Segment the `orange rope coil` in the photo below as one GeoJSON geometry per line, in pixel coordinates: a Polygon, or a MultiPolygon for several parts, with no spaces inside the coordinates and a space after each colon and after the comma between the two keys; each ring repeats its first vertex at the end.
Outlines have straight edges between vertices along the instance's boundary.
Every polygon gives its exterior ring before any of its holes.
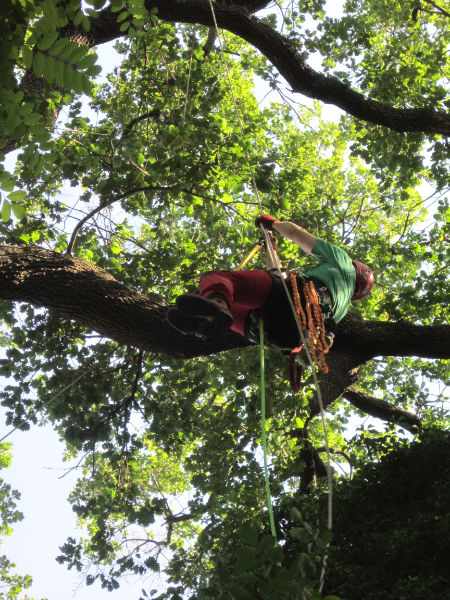
{"type": "Polygon", "coordinates": [[[302,281],[302,291],[305,299],[306,315],[303,309],[298,288],[297,273],[293,270],[289,275],[292,286],[293,298],[294,304],[298,318],[300,327],[309,332],[309,348],[312,359],[321,373],[328,373],[328,367],[326,363],[324,355],[328,352],[329,348],[326,340],[325,327],[322,314],[322,310],[320,305],[318,296],[312,281],[302,281]]]}

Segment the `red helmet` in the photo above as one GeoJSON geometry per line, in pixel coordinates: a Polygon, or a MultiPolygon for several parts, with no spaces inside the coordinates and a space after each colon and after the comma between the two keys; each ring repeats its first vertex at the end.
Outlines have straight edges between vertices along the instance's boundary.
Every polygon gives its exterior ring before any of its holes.
{"type": "Polygon", "coordinates": [[[373,286],[374,282],[374,277],[373,273],[369,267],[363,263],[356,261],[352,261],[355,268],[356,274],[356,281],[355,292],[351,300],[358,300],[363,298],[369,294],[373,286]]]}

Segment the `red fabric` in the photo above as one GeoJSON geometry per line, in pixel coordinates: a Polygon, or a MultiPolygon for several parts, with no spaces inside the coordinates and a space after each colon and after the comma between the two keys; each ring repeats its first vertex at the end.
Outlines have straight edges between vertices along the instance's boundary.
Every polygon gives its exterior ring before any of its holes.
{"type": "Polygon", "coordinates": [[[230,306],[230,311],[233,317],[233,322],[230,329],[244,336],[246,318],[251,309],[258,308],[262,306],[267,299],[272,287],[272,278],[269,273],[263,270],[247,270],[245,271],[214,271],[203,275],[200,280],[199,287],[199,295],[203,297],[207,297],[213,294],[221,294],[226,298],[230,306]]]}
{"type": "Polygon", "coordinates": [[[265,228],[269,230],[273,230],[273,225],[275,222],[279,222],[279,220],[270,216],[270,215],[265,214],[260,216],[255,219],[255,224],[258,228],[262,224],[265,228]]]}

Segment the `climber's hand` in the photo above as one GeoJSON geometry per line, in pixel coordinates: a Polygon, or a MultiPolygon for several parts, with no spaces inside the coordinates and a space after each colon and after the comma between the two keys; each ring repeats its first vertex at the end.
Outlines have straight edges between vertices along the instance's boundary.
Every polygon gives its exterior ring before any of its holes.
{"type": "Polygon", "coordinates": [[[255,225],[258,227],[262,226],[271,231],[273,230],[273,225],[275,222],[279,222],[279,220],[268,215],[261,215],[255,219],[255,225]]]}

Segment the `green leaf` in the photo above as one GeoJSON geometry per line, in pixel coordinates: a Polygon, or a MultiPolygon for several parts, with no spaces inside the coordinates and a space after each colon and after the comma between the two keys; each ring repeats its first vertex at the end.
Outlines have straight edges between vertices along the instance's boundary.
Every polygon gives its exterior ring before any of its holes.
{"type": "Polygon", "coordinates": [[[34,56],[33,65],[33,71],[36,76],[37,77],[41,77],[44,71],[44,56],[41,52],[37,52],[34,56]]]}
{"type": "Polygon", "coordinates": [[[16,202],[20,202],[26,198],[27,197],[27,193],[25,191],[21,190],[17,190],[8,194],[9,199],[12,203],[16,202]]]}
{"type": "Polygon", "coordinates": [[[120,13],[117,18],[117,23],[119,23],[123,21],[129,17],[130,13],[128,11],[124,11],[120,13]]]}
{"type": "Polygon", "coordinates": [[[89,18],[84,15],[81,21],[81,23],[82,27],[85,32],[89,32],[91,28],[91,23],[89,19],[89,18]]]}
{"type": "Polygon", "coordinates": [[[52,83],[55,77],[56,63],[55,59],[53,57],[47,56],[45,57],[44,66],[44,76],[46,80],[48,83],[52,83]]]}
{"type": "Polygon", "coordinates": [[[83,76],[79,71],[72,69],[71,68],[72,74],[72,87],[75,91],[77,93],[81,94],[83,91],[83,76]]]}
{"type": "Polygon", "coordinates": [[[88,53],[78,64],[79,68],[85,69],[94,65],[97,59],[97,54],[93,53],[88,53]]]}
{"type": "Polygon", "coordinates": [[[65,58],[64,54],[67,50],[67,48],[72,48],[72,45],[69,40],[65,39],[66,38],[62,38],[57,40],[53,46],[49,49],[49,54],[52,56],[57,56],[61,58],[65,58]]]}
{"type": "Polygon", "coordinates": [[[122,0],[112,0],[111,5],[111,11],[113,12],[117,12],[121,10],[125,5],[125,2],[122,0]]]}
{"type": "Polygon", "coordinates": [[[9,218],[10,218],[11,208],[11,204],[6,200],[4,200],[2,204],[1,211],[2,218],[4,222],[8,222],[9,218]]]}
{"type": "Polygon", "coordinates": [[[33,53],[31,48],[27,46],[24,46],[22,50],[22,54],[23,64],[26,69],[32,68],[31,67],[33,60],[33,53]]]}
{"type": "Polygon", "coordinates": [[[23,219],[26,214],[26,209],[24,206],[16,204],[11,204],[11,208],[16,218],[19,220],[23,219]]]}
{"type": "Polygon", "coordinates": [[[44,37],[37,45],[37,49],[41,51],[44,51],[49,49],[55,43],[59,36],[59,32],[54,32],[44,37]]]}
{"type": "Polygon", "coordinates": [[[65,87],[64,76],[65,63],[64,63],[60,60],[55,60],[55,80],[58,86],[62,88],[64,88],[65,87]]]}

